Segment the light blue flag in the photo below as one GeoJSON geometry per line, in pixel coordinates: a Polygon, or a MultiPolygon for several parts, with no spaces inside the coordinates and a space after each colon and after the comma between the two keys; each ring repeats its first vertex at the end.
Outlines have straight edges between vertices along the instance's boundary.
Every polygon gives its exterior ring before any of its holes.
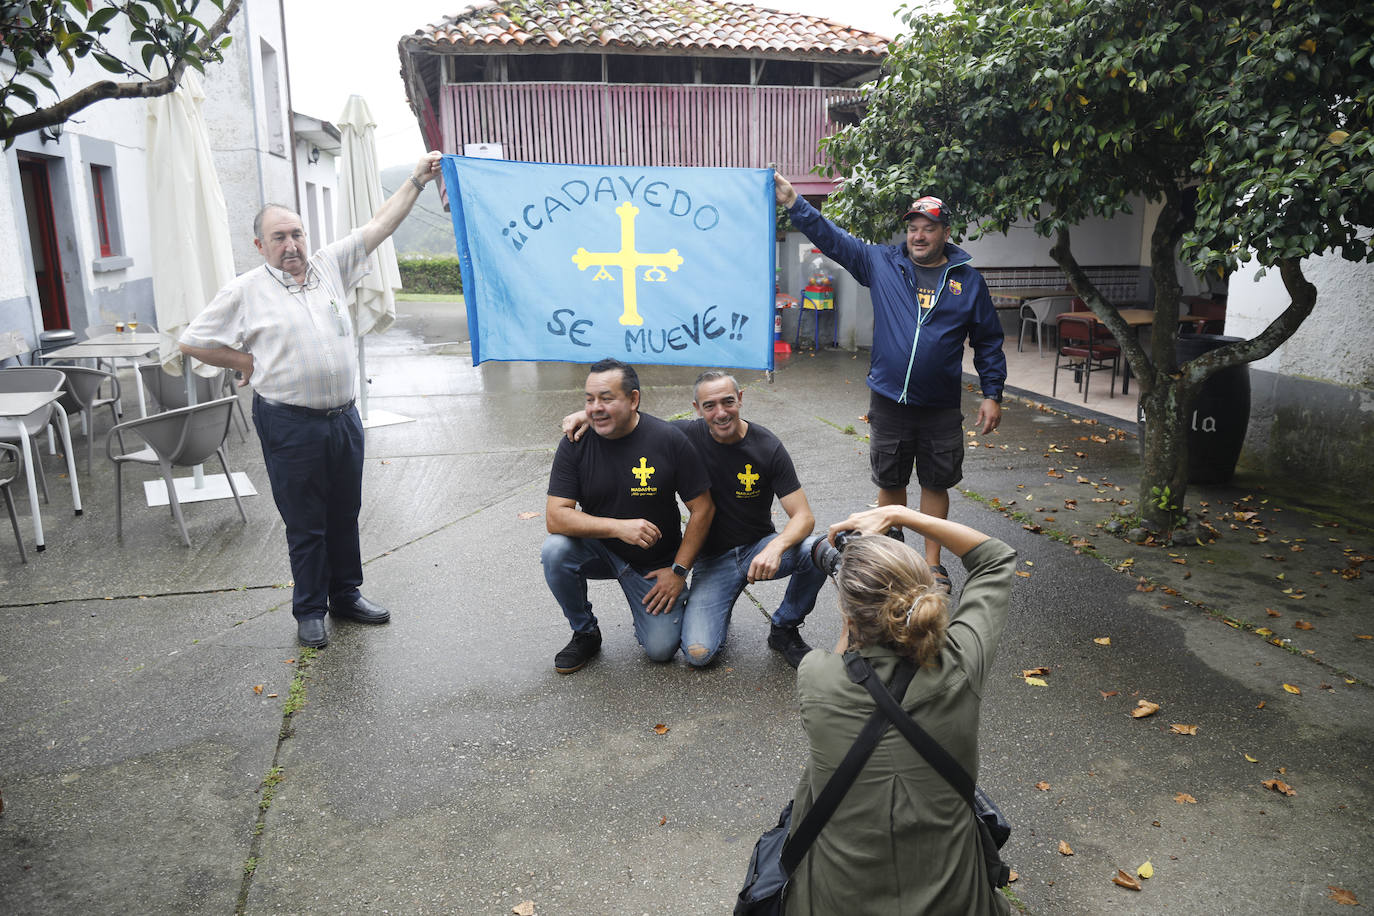
{"type": "Polygon", "coordinates": [[[775,196],[772,170],[587,166],[517,162],[447,155],[442,165],[460,258],[474,365],[489,360],[592,362],[610,356],[632,363],[772,369],[773,355],[775,196]]]}

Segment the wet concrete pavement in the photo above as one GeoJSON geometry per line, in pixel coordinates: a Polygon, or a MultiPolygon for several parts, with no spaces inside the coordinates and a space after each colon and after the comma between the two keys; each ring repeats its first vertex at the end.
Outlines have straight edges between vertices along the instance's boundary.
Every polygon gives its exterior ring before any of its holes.
{"type": "MultiPolygon", "coordinates": [[[[227,501],[185,507],[193,548],[185,549],[166,510],[146,508],[126,485],[125,537],[114,539],[112,474],[103,466],[82,480],[86,514],[75,519],[59,486],[45,515],[49,549],[26,565],[0,540],[0,710],[8,726],[0,740],[0,911],[8,913],[507,913],[526,900],[541,914],[728,913],[753,842],[792,792],[805,757],[790,668],[763,643],[782,585],[768,582],[740,600],[722,662],[704,671],[645,661],[614,583],[592,585],[606,639],[602,656],[575,676],[556,676],[551,659],[568,634],[539,571],[545,485],[559,417],[579,405],[584,366],[469,363],[460,314],[446,306],[404,302],[397,328],[368,344],[374,406],[416,421],[369,430],[362,526],[368,595],[394,610],[388,627],[338,626],[319,654],[296,648],[284,541],[255,442],[231,438],[231,466],[247,472],[264,494],[247,500],[247,526],[227,501]]],[[[1235,487],[1195,489],[1190,500],[1221,537],[1209,545],[1146,547],[1106,535],[1098,525],[1135,491],[1136,444],[1129,434],[1042,402],[1010,398],[997,434],[972,438],[952,516],[1010,542],[1021,554],[1011,618],[984,705],[981,780],[1012,820],[1013,896],[1026,913],[1315,913],[1339,911],[1331,886],[1370,903],[1373,640],[1371,577],[1353,575],[1374,549],[1367,503],[1240,477],[1235,487]],[[1150,860],[1156,872],[1139,893],[1112,885],[1111,875],[1150,860]],[[1128,715],[1141,698],[1162,705],[1149,719],[1128,715]],[[1045,688],[1027,684],[1021,672],[1043,665],[1045,688]],[[1277,777],[1296,790],[1290,798],[1260,784],[1277,777]],[[1171,724],[1197,725],[1197,735],[1171,734],[1171,724]]],[[[818,519],[827,524],[870,502],[864,429],[866,353],[826,352],[780,360],[774,383],[744,372],[746,414],[788,443],[818,519]]],[[[663,416],[688,408],[695,369],[644,368],[644,409],[663,416]]],[[[818,647],[839,636],[833,593],[827,588],[804,633],[818,647]]]]}

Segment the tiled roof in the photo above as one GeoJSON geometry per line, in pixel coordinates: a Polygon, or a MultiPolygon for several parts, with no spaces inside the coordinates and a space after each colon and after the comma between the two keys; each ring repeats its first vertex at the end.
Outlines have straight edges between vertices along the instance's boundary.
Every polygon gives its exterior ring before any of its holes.
{"type": "Polygon", "coordinates": [[[631,51],[723,51],[738,54],[829,54],[878,60],[886,56],[887,38],[814,16],[776,11],[730,0],[484,0],[414,34],[406,43],[465,46],[469,48],[552,50],[621,49],[631,51]]]}

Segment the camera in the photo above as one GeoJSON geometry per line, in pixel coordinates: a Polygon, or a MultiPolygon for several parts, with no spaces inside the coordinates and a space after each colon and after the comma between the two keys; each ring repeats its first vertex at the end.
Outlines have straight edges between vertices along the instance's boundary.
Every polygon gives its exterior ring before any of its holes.
{"type": "Polygon", "coordinates": [[[834,539],[836,543],[832,546],[826,538],[819,538],[812,546],[811,555],[813,565],[822,570],[828,575],[833,577],[839,568],[842,552],[850,541],[860,535],[857,531],[849,530],[837,532],[834,539]]]}
{"type": "MultiPolygon", "coordinates": [[[[847,530],[835,533],[833,547],[826,538],[821,538],[814,543],[811,550],[811,558],[814,565],[832,577],[837,573],[840,564],[842,552],[849,543],[862,535],[857,530],[847,530]]],[[[900,541],[904,540],[902,529],[898,527],[893,527],[884,532],[885,536],[900,541]]]]}

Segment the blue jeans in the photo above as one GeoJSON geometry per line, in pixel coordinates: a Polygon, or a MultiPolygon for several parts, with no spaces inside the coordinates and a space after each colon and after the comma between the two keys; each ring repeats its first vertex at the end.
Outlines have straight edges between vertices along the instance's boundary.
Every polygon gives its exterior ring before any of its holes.
{"type": "MultiPolygon", "coordinates": [[[[731,549],[715,556],[698,558],[693,570],[690,590],[682,630],[682,650],[689,663],[698,667],[710,664],[724,643],[733,606],[746,584],[749,567],[755,556],[778,535],[772,534],[754,543],[731,549]]],[[[813,608],[827,574],[811,562],[811,547],[819,537],[813,536],[783,553],[776,578],[791,577],[782,602],[769,619],[776,626],[797,626],[813,608]]]]}
{"type": "Polygon", "coordinates": [[[636,638],[652,661],[666,662],[673,658],[680,644],[687,593],[685,589],[671,610],[657,615],[649,614],[642,600],[655,583],[608,549],[600,540],[576,538],[553,534],[545,539],[541,552],[541,559],[547,584],[573,630],[585,633],[598,625],[587,595],[587,580],[592,579],[617,579],[630,607],[636,638]]]}

